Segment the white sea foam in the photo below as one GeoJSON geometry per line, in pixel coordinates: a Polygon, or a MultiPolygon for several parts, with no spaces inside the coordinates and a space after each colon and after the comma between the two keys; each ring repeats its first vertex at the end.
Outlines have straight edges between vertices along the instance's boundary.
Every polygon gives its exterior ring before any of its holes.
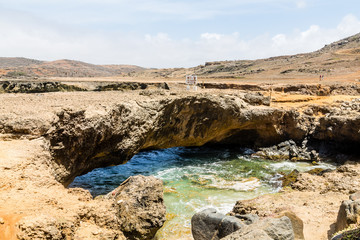
{"type": "Polygon", "coordinates": [[[284,170],[291,170],[296,169],[300,171],[306,171],[317,168],[331,169],[335,169],[336,168],[334,165],[327,163],[319,163],[318,165],[314,165],[308,162],[296,162],[285,161],[281,162],[271,163],[270,166],[272,169],[277,171],[284,170]]]}

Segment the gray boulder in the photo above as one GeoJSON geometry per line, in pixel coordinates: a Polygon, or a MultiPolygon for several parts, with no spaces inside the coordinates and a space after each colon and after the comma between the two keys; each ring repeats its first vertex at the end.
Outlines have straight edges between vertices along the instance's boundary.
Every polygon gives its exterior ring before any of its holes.
{"type": "Polygon", "coordinates": [[[191,220],[192,234],[195,240],[218,240],[240,229],[245,225],[241,223],[241,220],[235,217],[225,215],[220,213],[215,209],[206,209],[194,215],[191,220]]]}
{"type": "Polygon", "coordinates": [[[234,234],[229,235],[225,238],[222,239],[225,240],[246,240],[274,240],[263,230],[259,229],[255,229],[251,231],[246,233],[245,234],[240,236],[237,234],[236,233],[234,234]]]}
{"type": "Polygon", "coordinates": [[[275,218],[269,218],[262,220],[260,220],[252,224],[245,226],[239,230],[229,235],[221,240],[242,240],[247,239],[276,240],[295,240],[293,228],[290,219],[286,216],[277,219],[275,218]]]}

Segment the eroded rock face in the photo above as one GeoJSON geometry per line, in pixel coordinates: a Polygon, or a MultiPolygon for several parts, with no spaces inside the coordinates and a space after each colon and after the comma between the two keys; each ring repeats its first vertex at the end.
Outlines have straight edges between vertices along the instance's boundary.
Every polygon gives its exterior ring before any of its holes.
{"type": "Polygon", "coordinates": [[[140,175],[136,176],[133,176],[124,181],[120,186],[108,194],[106,198],[110,199],[114,201],[114,207],[117,211],[116,215],[119,221],[119,226],[127,238],[136,240],[147,239],[152,239],[155,235],[157,231],[161,228],[165,221],[166,209],[163,200],[163,186],[162,181],[152,176],[147,177],[140,175]]]}
{"type": "MultiPolygon", "coordinates": [[[[165,221],[166,210],[163,201],[163,188],[162,181],[154,177],[134,176],[128,179],[117,188],[105,197],[99,199],[93,200],[88,191],[80,189],[71,189],[67,192],[73,196],[77,196],[80,203],[73,208],[69,214],[50,211],[46,213],[31,215],[22,218],[17,224],[18,238],[23,240],[36,239],[89,239],[116,240],[134,239],[139,240],[152,239],[157,231],[165,221]]],[[[53,204],[58,205],[55,201],[53,204]]]]}
{"type": "MultiPolygon", "coordinates": [[[[157,100],[129,101],[115,106],[109,111],[105,113],[90,114],[85,111],[64,110],[58,114],[58,121],[54,122],[53,128],[48,132],[52,154],[54,158],[54,167],[57,180],[67,185],[77,176],[85,173],[95,168],[107,166],[111,164],[121,164],[126,162],[135,154],[143,149],[154,148],[166,148],[178,146],[199,146],[209,143],[216,143],[233,144],[252,147],[275,144],[289,137],[295,140],[303,139],[309,130],[306,126],[309,121],[305,119],[301,124],[297,124],[301,116],[294,111],[287,111],[267,107],[259,104],[258,95],[254,96],[255,102],[248,103],[243,100],[244,96],[238,95],[223,95],[219,96],[207,95],[176,97],[167,99],[157,100]]],[[[252,100],[247,93],[247,102],[252,100]]]]}
{"type": "MultiPolygon", "coordinates": [[[[258,147],[276,145],[274,148],[263,148],[259,154],[271,159],[284,158],[295,160],[319,160],[318,152],[309,146],[308,142],[314,143],[333,143],[332,147],[355,149],[356,144],[360,141],[357,131],[360,126],[360,118],[358,113],[344,116],[341,111],[319,117],[307,114],[301,114],[293,109],[286,110],[267,106],[267,99],[260,94],[253,93],[218,95],[163,96],[151,97],[140,100],[129,100],[111,107],[108,111],[92,113],[87,111],[64,110],[58,114],[58,120],[53,123],[53,127],[48,131],[47,135],[54,160],[53,164],[57,180],[67,186],[77,176],[83,174],[95,168],[107,166],[111,164],[122,164],[126,162],[134,155],[143,149],[166,148],[181,146],[201,146],[205,144],[232,144],[245,147],[258,148],[258,147]]],[[[313,114],[331,112],[331,109],[319,109],[314,107],[313,114]]],[[[321,144],[316,145],[321,148],[321,144]]]]}

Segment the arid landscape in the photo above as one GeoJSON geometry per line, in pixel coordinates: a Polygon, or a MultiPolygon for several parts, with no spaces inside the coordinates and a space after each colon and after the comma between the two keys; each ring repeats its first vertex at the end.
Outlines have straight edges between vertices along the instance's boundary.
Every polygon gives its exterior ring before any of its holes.
{"type": "MultiPolygon", "coordinates": [[[[145,178],[130,180],[104,197],[93,198],[87,190],[67,187],[75,178],[96,168],[125,163],[138,152],[150,149],[160,149],[180,146],[229,145],[248,147],[257,151],[264,147],[272,147],[292,139],[305,155],[298,153],[290,157],[285,154],[288,160],[312,162],[316,164],[323,159],[330,159],[338,164],[337,169],[318,173],[300,173],[278,193],[236,203],[231,215],[244,214],[257,214],[261,219],[290,215],[296,237],[283,239],[329,240],[335,232],[351,226],[356,229],[359,223],[358,203],[360,188],[359,178],[360,108],[360,33],[330,44],[315,52],[253,60],[209,62],[193,68],[163,69],[150,69],[127,65],[96,65],[70,60],[44,61],[21,58],[0,58],[0,239],[152,239],[167,218],[162,201],[162,184],[145,178]],[[187,90],[184,79],[187,74],[197,74],[199,88],[187,90]],[[343,201],[348,200],[351,194],[352,199],[345,210],[340,208],[343,201]],[[138,196],[127,189],[138,188],[138,196]]],[[[258,239],[251,230],[246,233],[233,232],[222,239],[258,239]]],[[[264,157],[275,160],[283,153],[269,154],[265,152],[264,157]]],[[[281,239],[268,237],[262,239],[281,239]]],[[[158,236],[154,239],[165,239],[158,236]]]]}

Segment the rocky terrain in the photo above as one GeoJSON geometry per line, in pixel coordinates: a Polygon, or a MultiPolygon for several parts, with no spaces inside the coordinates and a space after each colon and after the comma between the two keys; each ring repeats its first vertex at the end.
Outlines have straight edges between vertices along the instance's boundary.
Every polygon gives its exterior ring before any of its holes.
{"type": "MultiPolygon", "coordinates": [[[[170,84],[168,90],[157,88],[153,89],[97,92],[59,92],[30,94],[20,93],[0,93],[1,104],[0,108],[1,156],[0,216],[3,222],[0,226],[4,239],[30,239],[34,238],[71,239],[112,239],[139,236],[133,239],[149,239],[164,222],[165,212],[159,207],[150,207],[155,203],[161,203],[161,194],[143,197],[126,195],[124,186],[109,195],[114,197],[95,199],[85,190],[65,188],[74,178],[95,168],[124,163],[141,150],[179,146],[200,146],[206,144],[230,144],[249,147],[263,151],[276,151],[285,155],[294,150],[302,156],[315,151],[316,161],[331,157],[340,163],[352,158],[357,159],[360,127],[359,100],[358,96],[322,96],[315,101],[307,95],[280,93],[275,93],[270,97],[267,92],[253,92],[234,90],[205,89],[195,92],[179,90],[179,86],[170,84]],[[137,204],[126,207],[122,205],[123,198],[129,204],[131,199],[142,199],[151,201],[143,211],[152,210],[152,220],[142,223],[132,212],[140,212],[137,204]],[[133,223],[126,218],[127,214],[133,219],[133,223]],[[288,145],[281,142],[292,139],[288,145]],[[134,226],[140,226],[140,230],[134,230],[134,226]],[[132,225],[124,227],[125,222],[132,225]],[[152,227],[144,227],[150,223],[152,227]]],[[[340,169],[337,178],[332,180],[322,177],[315,180],[309,175],[301,175],[292,186],[295,192],[283,192],[283,206],[289,205],[286,200],[297,195],[299,200],[291,202],[292,210],[312,196],[314,204],[309,206],[312,212],[318,200],[326,206],[329,213],[325,220],[310,219],[306,216],[296,213],[304,222],[305,238],[309,240],[315,225],[323,229],[318,239],[324,239],[330,225],[336,221],[336,216],[341,200],[345,200],[348,194],[358,190],[356,181],[345,178],[347,172],[340,169]],[[336,193],[341,185],[341,194],[336,193]]],[[[141,180],[139,185],[147,190],[146,180],[141,180]]],[[[143,195],[148,193],[144,190],[139,190],[143,195]]]]}
{"type": "Polygon", "coordinates": [[[151,239],[164,223],[166,211],[163,203],[162,182],[150,177],[137,176],[130,178],[107,195],[95,199],[84,189],[66,189],[74,178],[96,168],[125,163],[139,151],[180,146],[231,145],[253,149],[254,156],[271,160],[310,161],[314,164],[325,159],[330,159],[340,165],[336,170],[302,173],[295,172],[283,178],[283,192],[236,203],[230,215],[241,220],[219,216],[211,210],[206,214],[214,215],[214,221],[230,222],[232,232],[225,226],[226,235],[210,233],[218,239],[249,239],[259,235],[267,239],[329,239],[334,232],[358,223],[359,216],[356,192],[360,191],[358,179],[359,173],[360,112],[359,61],[358,52],[360,35],[355,35],[312,53],[250,61],[237,61],[210,63],[191,69],[148,70],[131,74],[114,66],[98,66],[66,60],[53,63],[22,59],[0,59],[1,73],[4,79],[0,85],[0,239],[151,239]],[[189,71],[205,78],[197,91],[187,91],[182,78],[189,71]],[[128,77],[121,80],[110,78],[101,80],[90,77],[116,75],[121,73],[128,77]],[[284,238],[276,238],[279,227],[284,229],[284,238]],[[319,82],[318,74],[326,74],[326,80],[319,82]],[[89,77],[85,79],[65,78],[69,76],[89,77]]]}

